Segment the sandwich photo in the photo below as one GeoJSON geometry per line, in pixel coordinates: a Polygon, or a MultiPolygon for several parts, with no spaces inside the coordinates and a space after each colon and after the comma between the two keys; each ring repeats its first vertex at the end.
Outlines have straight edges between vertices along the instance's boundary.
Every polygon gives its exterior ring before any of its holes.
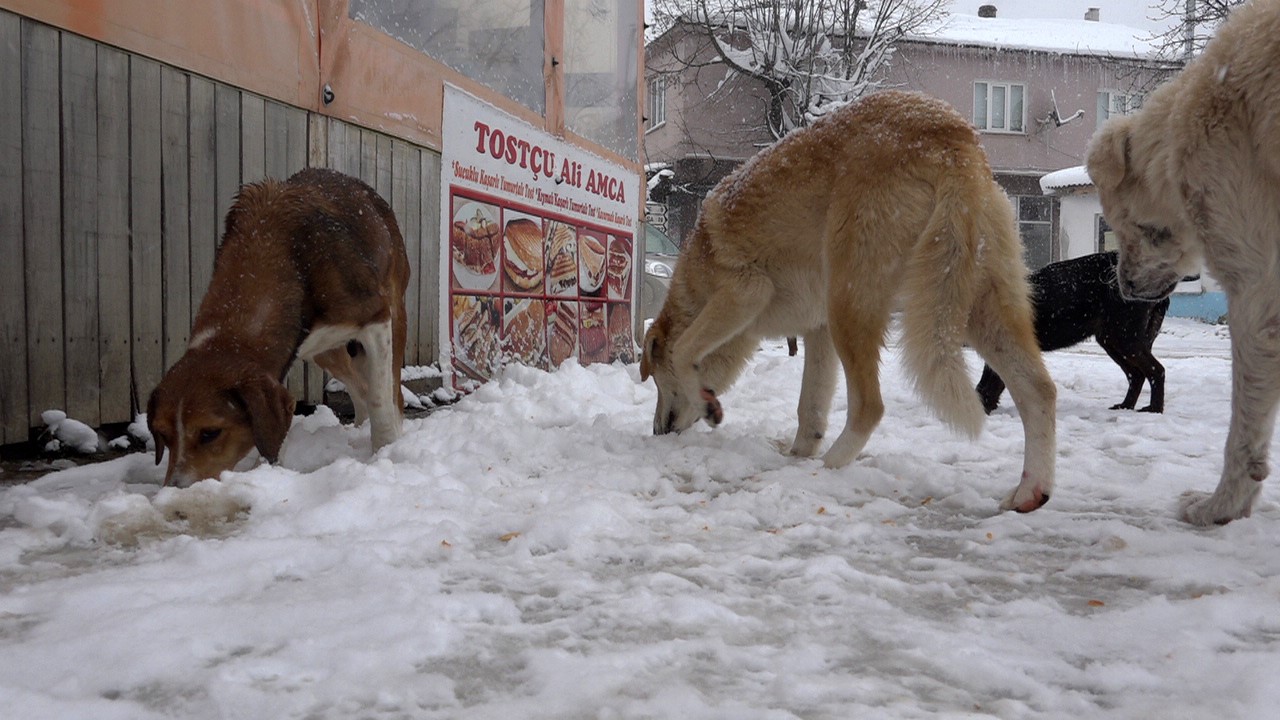
{"type": "Polygon", "coordinates": [[[636,347],[632,331],[630,304],[610,304],[608,311],[609,355],[609,360],[620,360],[626,364],[635,361],[635,351],[636,347]]]}
{"type": "Polygon", "coordinates": [[[632,263],[632,249],[631,242],[626,238],[611,235],[608,250],[606,264],[606,281],[607,295],[610,299],[623,300],[630,298],[632,263]]]}
{"type": "Polygon", "coordinates": [[[584,365],[591,362],[608,362],[608,355],[609,343],[604,304],[599,302],[582,303],[579,337],[580,360],[584,365]]]}
{"type": "Polygon", "coordinates": [[[546,292],[552,295],[576,295],[578,278],[577,235],[573,226],[561,222],[551,221],[546,224],[545,244],[547,252],[546,292]]]}
{"type": "Polygon", "coordinates": [[[581,293],[586,294],[595,294],[599,292],[603,283],[605,272],[606,251],[603,237],[584,231],[579,234],[579,268],[581,293]]]}
{"type": "Polygon", "coordinates": [[[497,337],[499,316],[495,299],[465,296],[454,296],[452,306],[453,334],[453,366],[460,379],[468,379],[482,381],[489,379],[497,368],[497,337]]]}
{"type": "Polygon", "coordinates": [[[545,304],[543,300],[534,300],[509,298],[505,300],[502,341],[502,355],[505,362],[513,362],[543,369],[547,369],[546,356],[546,332],[547,328],[545,304]]]}
{"type": "Polygon", "coordinates": [[[553,368],[558,366],[569,358],[574,357],[577,351],[579,321],[578,320],[578,303],[574,301],[551,301],[548,315],[548,326],[547,330],[550,360],[553,368]]]}
{"type": "Polygon", "coordinates": [[[503,266],[508,290],[519,292],[530,292],[541,289],[544,275],[543,234],[539,221],[528,217],[517,216],[507,221],[504,231],[504,243],[505,249],[503,266]]]}

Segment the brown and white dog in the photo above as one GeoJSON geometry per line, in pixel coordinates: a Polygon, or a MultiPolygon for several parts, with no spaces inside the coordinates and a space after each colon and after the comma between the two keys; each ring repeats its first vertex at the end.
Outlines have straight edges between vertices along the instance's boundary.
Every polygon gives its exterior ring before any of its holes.
{"type": "Polygon", "coordinates": [[[374,450],[400,437],[403,416],[400,378],[406,335],[404,296],[410,273],[404,242],[390,206],[367,184],[333,170],[304,169],[285,181],[268,180],[243,186],[226,217],[226,230],[216,258],[212,280],[195,318],[190,345],[153,391],[148,404],[148,424],[154,439],[157,465],[167,449],[170,458],[164,483],[184,487],[232,468],[254,448],[269,462],[276,461],[291,423],[295,402],[282,380],[297,357],[314,361],[345,384],[355,405],[357,424],[369,419],[374,450]]]}

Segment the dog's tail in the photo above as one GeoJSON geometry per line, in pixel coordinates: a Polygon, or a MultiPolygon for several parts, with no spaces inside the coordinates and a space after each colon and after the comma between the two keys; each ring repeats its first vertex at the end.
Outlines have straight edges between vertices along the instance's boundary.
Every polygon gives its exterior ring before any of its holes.
{"type": "Polygon", "coordinates": [[[977,292],[980,269],[978,265],[985,221],[991,209],[980,207],[989,196],[972,192],[972,178],[966,179],[962,173],[948,173],[936,188],[933,212],[905,266],[902,324],[902,351],[906,368],[918,392],[944,422],[973,438],[980,433],[986,416],[979,397],[970,380],[963,351],[969,315],[977,292]]]}

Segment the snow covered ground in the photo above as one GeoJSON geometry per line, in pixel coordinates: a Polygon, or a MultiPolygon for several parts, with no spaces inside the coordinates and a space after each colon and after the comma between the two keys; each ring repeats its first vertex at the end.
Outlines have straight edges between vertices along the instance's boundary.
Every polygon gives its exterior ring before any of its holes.
{"type": "MultiPolygon", "coordinates": [[[[456,405],[409,423],[405,437],[370,460],[368,437],[323,412],[295,423],[279,467],[263,466],[183,490],[157,488],[162,472],[146,454],[64,471],[0,492],[0,693],[7,718],[177,718],[722,719],[843,718],[1272,718],[1280,704],[1280,511],[1268,486],[1251,519],[1212,529],[1192,528],[1174,519],[1178,494],[1216,485],[1229,410],[1229,356],[1226,329],[1169,318],[1155,348],[1169,372],[1165,415],[1107,410],[1124,395],[1123,374],[1092,344],[1045,356],[1059,388],[1058,488],[1046,508],[1027,516],[997,512],[998,498],[1018,481],[1023,431],[1007,396],[976,443],[951,435],[909,391],[893,351],[883,366],[886,420],[854,466],[836,471],[780,453],[792,434],[802,360],[770,343],[723,400],[727,423],[674,436],[652,437],[653,383],[639,384],[636,366],[568,367],[553,375],[517,367],[456,405]]],[[[843,421],[842,390],[832,411],[835,428],[843,421]]]]}

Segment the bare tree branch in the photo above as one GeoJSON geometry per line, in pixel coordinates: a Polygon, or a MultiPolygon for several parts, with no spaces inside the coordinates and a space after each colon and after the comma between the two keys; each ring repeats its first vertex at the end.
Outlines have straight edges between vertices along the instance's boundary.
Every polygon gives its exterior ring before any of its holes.
{"type": "Polygon", "coordinates": [[[654,0],[652,7],[657,29],[662,32],[680,24],[708,41],[699,54],[676,62],[682,69],[707,63],[706,56],[725,66],[729,74],[753,79],[765,89],[768,97],[762,122],[776,139],[880,87],[897,42],[907,35],[919,34],[944,16],[947,0],[654,0]]]}

